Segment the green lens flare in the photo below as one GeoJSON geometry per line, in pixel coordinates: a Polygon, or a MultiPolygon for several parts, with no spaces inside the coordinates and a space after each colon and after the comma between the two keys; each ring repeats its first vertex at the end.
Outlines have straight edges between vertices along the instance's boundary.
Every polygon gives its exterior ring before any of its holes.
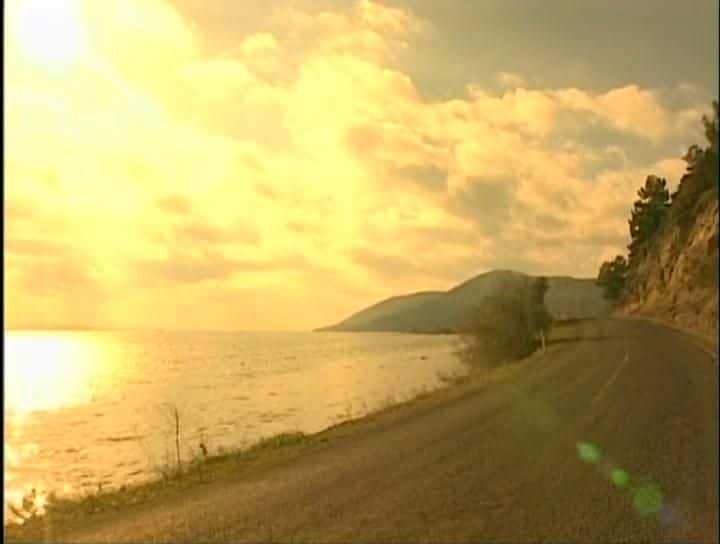
{"type": "Polygon", "coordinates": [[[611,479],[614,484],[619,487],[624,487],[627,483],[629,479],[627,472],[621,469],[614,469],[611,474],[611,479]]]}
{"type": "Polygon", "coordinates": [[[663,495],[659,487],[653,484],[646,484],[639,488],[635,493],[633,504],[634,507],[639,514],[645,517],[658,513],[662,509],[663,503],[663,495]]]}
{"type": "Polygon", "coordinates": [[[598,462],[601,457],[601,453],[599,449],[591,443],[583,442],[577,442],[576,446],[580,457],[583,461],[594,464],[598,462]]]}

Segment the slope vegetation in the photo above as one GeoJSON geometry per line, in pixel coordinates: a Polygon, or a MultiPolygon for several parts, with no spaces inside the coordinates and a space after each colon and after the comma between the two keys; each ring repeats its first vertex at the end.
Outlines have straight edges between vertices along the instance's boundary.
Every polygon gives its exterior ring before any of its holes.
{"type": "MultiPolygon", "coordinates": [[[[718,230],[718,102],[713,103],[714,116],[702,118],[707,142],[704,148],[693,144],[684,157],[687,164],[687,170],[670,202],[655,212],[657,228],[649,229],[644,237],[639,230],[631,243],[624,292],[619,302],[626,313],[655,318],[677,326],[717,338],[718,330],[718,230]]],[[[648,205],[639,201],[635,209],[648,205]]],[[[645,216],[654,215],[648,211],[640,210],[645,216]]]]}
{"type": "Polygon", "coordinates": [[[708,193],[705,199],[699,202],[697,212],[692,221],[685,227],[669,222],[658,236],[644,260],[634,270],[626,296],[624,309],[627,314],[652,317],[708,335],[718,336],[718,202],[716,194],[708,193]]]}

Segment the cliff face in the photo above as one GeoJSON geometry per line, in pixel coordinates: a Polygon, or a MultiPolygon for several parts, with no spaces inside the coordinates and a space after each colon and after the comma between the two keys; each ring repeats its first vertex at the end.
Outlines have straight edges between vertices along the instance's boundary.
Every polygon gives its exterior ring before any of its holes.
{"type": "Polygon", "coordinates": [[[684,226],[670,223],[663,228],[643,262],[639,264],[627,289],[623,310],[626,314],[646,316],[708,335],[716,336],[718,332],[718,203],[716,195],[708,193],[697,205],[693,221],[684,226]]]}
{"type": "MultiPolygon", "coordinates": [[[[390,298],[352,315],[340,323],[320,330],[346,331],[385,331],[430,333],[437,332],[457,332],[472,319],[483,300],[490,296],[514,292],[528,288],[533,277],[518,272],[502,270],[489,272],[471,279],[445,292],[429,292],[390,298]]],[[[588,318],[606,316],[610,311],[610,306],[603,298],[601,289],[595,285],[594,280],[563,277],[548,277],[549,288],[545,299],[548,310],[556,319],[588,318]]]]}

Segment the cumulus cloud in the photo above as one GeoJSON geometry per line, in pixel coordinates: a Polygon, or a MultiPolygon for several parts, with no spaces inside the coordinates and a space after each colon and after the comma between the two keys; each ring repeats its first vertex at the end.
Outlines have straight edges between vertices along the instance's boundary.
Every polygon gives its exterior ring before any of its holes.
{"type": "Polygon", "coordinates": [[[500,85],[510,88],[525,87],[527,86],[527,82],[523,77],[519,75],[514,73],[501,71],[496,74],[496,79],[500,85]]]}
{"type": "MultiPolygon", "coordinates": [[[[106,322],[125,323],[151,305],[156,322],[178,325],[173,297],[203,308],[182,326],[200,326],[205,322],[229,328],[276,326],[307,328],[340,318],[357,307],[399,290],[443,288],[490,268],[517,268],[531,273],[593,275],[602,258],[623,248],[627,213],[637,188],[651,171],[676,181],[684,166],[667,147],[690,135],[702,109],[689,99],[668,107],[658,91],[635,83],[612,89],[531,88],[525,79],[509,71],[496,74],[500,92],[468,80],[465,93],[444,101],[423,98],[401,60],[431,26],[408,10],[369,0],[323,9],[312,2],[281,2],[259,23],[219,51],[205,47],[208,31],[162,0],[113,3],[112,17],[91,2],[85,2],[83,16],[93,44],[93,61],[58,79],[25,69],[10,57],[8,133],[8,226],[16,316],[37,299],[29,284],[46,274],[44,293],[59,285],[100,285],[106,322]],[[310,301],[323,289],[323,300],[337,296],[328,286],[343,290],[343,298],[303,313],[298,308],[286,317],[263,309],[261,321],[228,312],[220,299],[256,307],[261,299],[310,301]],[[27,252],[54,252],[72,246],[68,258],[28,265],[27,252]],[[590,137],[601,132],[618,143],[593,145],[590,137]],[[63,229],[46,229],[31,216],[62,223],[63,229]]],[[[70,298],[53,308],[72,314],[70,298]]]]}
{"type": "Polygon", "coordinates": [[[273,34],[266,32],[260,32],[250,36],[242,41],[240,48],[241,52],[251,57],[254,55],[262,54],[266,52],[274,52],[279,49],[277,40],[273,34]]]}
{"type": "Polygon", "coordinates": [[[173,196],[169,196],[162,198],[157,201],[158,208],[170,214],[187,215],[191,213],[192,207],[191,203],[187,199],[180,196],[175,195],[173,196]]]}

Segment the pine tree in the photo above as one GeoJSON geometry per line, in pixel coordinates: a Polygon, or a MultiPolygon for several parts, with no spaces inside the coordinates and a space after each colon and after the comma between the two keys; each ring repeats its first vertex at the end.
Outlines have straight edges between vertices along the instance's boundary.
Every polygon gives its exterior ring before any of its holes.
{"type": "Polygon", "coordinates": [[[634,203],[629,224],[631,242],[629,246],[629,265],[633,266],[646,255],[650,242],[659,229],[670,205],[670,197],[666,180],[650,174],[646,179],[644,186],[639,189],[637,194],[640,198],[634,203]]]}
{"type": "Polygon", "coordinates": [[[625,257],[621,255],[617,255],[614,260],[605,262],[601,265],[596,283],[599,286],[603,288],[605,298],[611,300],[615,300],[619,299],[625,284],[628,266],[625,257]]]}

